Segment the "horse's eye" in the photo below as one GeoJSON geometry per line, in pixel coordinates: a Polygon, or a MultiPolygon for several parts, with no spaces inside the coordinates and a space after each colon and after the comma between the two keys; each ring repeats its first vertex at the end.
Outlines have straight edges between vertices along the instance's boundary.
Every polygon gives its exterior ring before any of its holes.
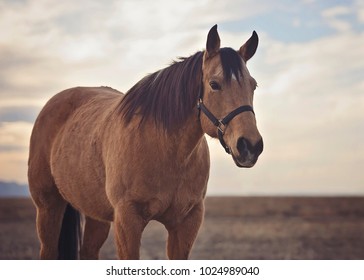
{"type": "Polygon", "coordinates": [[[211,90],[221,90],[221,87],[219,83],[215,81],[212,81],[209,83],[211,88],[213,89],[211,90]]]}

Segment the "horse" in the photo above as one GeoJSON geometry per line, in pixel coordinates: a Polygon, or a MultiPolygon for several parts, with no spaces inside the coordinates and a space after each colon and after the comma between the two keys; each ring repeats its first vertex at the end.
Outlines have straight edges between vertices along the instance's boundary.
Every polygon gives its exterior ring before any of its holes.
{"type": "Polygon", "coordinates": [[[251,36],[237,51],[231,48],[220,48],[220,38],[215,24],[208,33],[205,50],[174,61],[167,67],[146,76],[136,84],[125,94],[108,87],[78,87],[67,89],[53,96],[42,109],[35,122],[30,141],[28,168],[29,189],[36,208],[36,226],[40,244],[40,259],[98,259],[100,249],[108,236],[111,223],[113,224],[118,259],[139,259],[142,232],[150,220],[155,220],[163,224],[168,232],[167,255],[168,259],[188,259],[204,217],[204,203],[209,175],[210,161],[206,135],[219,139],[226,152],[230,154],[238,167],[253,167],[263,150],[263,140],[257,128],[253,104],[253,93],[258,84],[246,68],[247,61],[255,54],[258,44],[258,36],[255,31],[251,36]]]}

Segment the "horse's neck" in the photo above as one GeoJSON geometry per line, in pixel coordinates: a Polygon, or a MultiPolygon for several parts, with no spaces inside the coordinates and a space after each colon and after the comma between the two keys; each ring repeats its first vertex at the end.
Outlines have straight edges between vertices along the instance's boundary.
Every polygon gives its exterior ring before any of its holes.
{"type": "Polygon", "coordinates": [[[151,139],[147,141],[162,154],[159,156],[164,156],[167,161],[173,159],[174,162],[178,164],[186,163],[186,160],[190,159],[192,155],[198,151],[198,146],[201,145],[204,134],[199,120],[197,111],[193,110],[188,118],[181,126],[171,130],[167,130],[157,125],[151,120],[146,126],[146,131],[149,131],[151,139]]]}
{"type": "Polygon", "coordinates": [[[164,137],[164,141],[167,141],[166,145],[169,145],[171,150],[174,151],[177,160],[179,159],[183,161],[190,157],[196,150],[196,149],[201,143],[202,137],[203,139],[204,134],[202,130],[201,125],[196,113],[191,115],[185,123],[184,125],[172,132],[166,132],[166,136],[164,137]]]}
{"type": "Polygon", "coordinates": [[[153,120],[149,119],[144,120],[140,125],[140,117],[136,117],[129,123],[123,122],[119,115],[115,111],[103,130],[102,137],[104,138],[105,148],[112,153],[124,152],[125,149],[132,153],[147,152],[149,156],[155,157],[161,159],[163,156],[167,161],[173,159],[176,163],[186,161],[196,150],[202,142],[204,134],[202,130],[200,122],[198,118],[198,114],[197,109],[192,111],[190,116],[185,123],[178,128],[173,129],[169,131],[158,125],[153,120]]]}

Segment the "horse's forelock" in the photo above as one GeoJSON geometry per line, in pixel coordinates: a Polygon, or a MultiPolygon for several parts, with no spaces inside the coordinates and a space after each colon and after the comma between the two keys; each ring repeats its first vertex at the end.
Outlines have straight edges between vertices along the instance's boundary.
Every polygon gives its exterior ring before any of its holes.
{"type": "Polygon", "coordinates": [[[220,51],[220,55],[222,67],[223,68],[224,78],[226,82],[230,83],[231,79],[233,75],[235,76],[238,82],[239,82],[241,77],[242,77],[242,59],[238,53],[239,52],[237,52],[231,48],[221,48],[220,51]]]}

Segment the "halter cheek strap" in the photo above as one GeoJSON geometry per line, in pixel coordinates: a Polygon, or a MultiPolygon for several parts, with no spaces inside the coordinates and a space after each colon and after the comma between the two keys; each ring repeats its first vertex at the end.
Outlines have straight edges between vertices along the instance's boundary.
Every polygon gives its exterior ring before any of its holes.
{"type": "Polygon", "coordinates": [[[240,114],[244,112],[249,112],[249,111],[255,114],[253,109],[252,107],[248,105],[244,105],[237,108],[228,114],[228,115],[221,119],[217,119],[207,108],[204,104],[202,98],[200,97],[197,104],[197,107],[200,113],[202,111],[208,118],[217,128],[218,137],[221,144],[224,148],[227,153],[231,155],[231,151],[230,149],[225,142],[223,138],[225,131],[226,128],[229,122],[235,117],[240,114]]]}

